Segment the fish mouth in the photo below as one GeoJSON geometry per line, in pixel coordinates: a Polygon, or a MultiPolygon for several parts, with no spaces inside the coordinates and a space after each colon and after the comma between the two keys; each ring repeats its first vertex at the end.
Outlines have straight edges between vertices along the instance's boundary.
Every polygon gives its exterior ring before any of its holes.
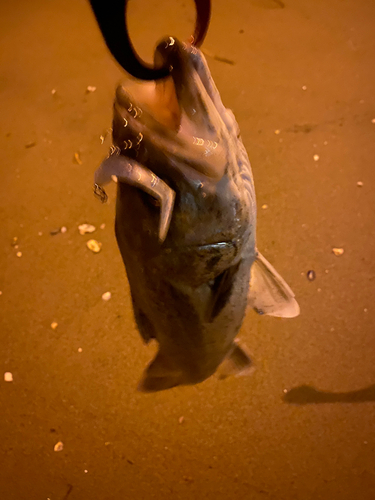
{"type": "Polygon", "coordinates": [[[148,82],[140,82],[136,80],[129,80],[117,88],[116,94],[114,120],[114,142],[124,156],[135,157],[142,163],[149,160],[151,154],[160,156],[163,150],[169,157],[169,163],[177,164],[184,163],[194,172],[217,182],[225,174],[227,162],[227,147],[223,140],[225,125],[211,93],[209,70],[202,54],[194,47],[170,37],[160,42],[155,51],[155,64],[168,64],[171,68],[170,76],[160,80],[148,82]],[[142,158],[142,145],[150,152],[147,158],[142,158]]]}

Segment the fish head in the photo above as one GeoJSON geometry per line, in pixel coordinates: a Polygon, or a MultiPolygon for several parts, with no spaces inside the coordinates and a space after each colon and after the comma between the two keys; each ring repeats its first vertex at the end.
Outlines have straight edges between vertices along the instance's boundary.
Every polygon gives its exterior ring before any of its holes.
{"type": "MultiPolygon", "coordinates": [[[[136,80],[129,80],[117,88],[114,106],[113,131],[114,154],[108,159],[106,170],[116,175],[116,164],[127,165],[128,170],[142,167],[149,184],[161,180],[174,198],[170,214],[160,213],[160,206],[163,202],[141,186],[127,183],[125,178],[117,175],[120,181],[119,192],[122,198],[132,199],[127,209],[133,229],[138,234],[143,233],[141,245],[156,247],[164,239],[172,245],[193,245],[214,243],[231,240],[251,225],[255,228],[255,203],[249,201],[248,186],[244,187],[241,166],[238,126],[231,112],[225,109],[211,77],[203,55],[200,51],[191,45],[182,43],[173,38],[167,38],[158,45],[155,52],[155,62],[167,63],[170,68],[170,77],[154,82],[140,82],[136,80]],[[157,238],[162,221],[157,220],[162,215],[166,217],[162,238],[157,238]]],[[[254,198],[252,184],[250,198],[254,198]]]]}

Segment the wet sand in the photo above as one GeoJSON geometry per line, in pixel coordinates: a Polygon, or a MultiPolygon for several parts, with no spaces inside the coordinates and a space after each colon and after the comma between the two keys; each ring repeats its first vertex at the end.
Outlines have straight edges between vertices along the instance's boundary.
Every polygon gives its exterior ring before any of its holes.
{"type": "MultiPolygon", "coordinates": [[[[92,194],[93,172],[110,147],[109,137],[102,146],[99,138],[111,124],[113,90],[124,75],[107,51],[86,1],[15,1],[0,4],[1,214],[0,237],[0,444],[0,500],[239,499],[266,500],[373,500],[375,496],[375,264],[375,203],[375,97],[375,3],[371,0],[257,0],[233,2],[214,0],[212,22],[203,47],[224,103],[235,112],[252,165],[258,200],[258,247],[294,289],[302,312],[294,321],[262,317],[249,310],[239,336],[250,350],[257,368],[253,376],[220,381],[214,377],[199,385],[148,395],[136,393],[136,385],[156,346],[144,346],[134,324],[125,274],[113,231],[115,188],[109,188],[109,204],[101,205],[92,194]],[[92,236],[103,244],[101,253],[93,254],[85,245],[92,236]],[[91,235],[79,235],[78,224],[91,223],[98,229],[91,235]],[[317,279],[309,282],[305,273],[314,269],[317,279]],[[12,372],[13,382],[2,381],[4,372],[12,372]],[[109,290],[113,296],[107,303],[100,296],[109,290]],[[333,255],[333,247],[345,249],[342,256],[333,255]],[[66,233],[49,234],[64,225],[66,233]],[[61,440],[63,450],[53,450],[61,440]]],[[[150,59],[156,40],[165,34],[186,38],[193,27],[194,9],[190,1],[132,1],[129,10],[131,34],[141,56],[150,59]]]]}

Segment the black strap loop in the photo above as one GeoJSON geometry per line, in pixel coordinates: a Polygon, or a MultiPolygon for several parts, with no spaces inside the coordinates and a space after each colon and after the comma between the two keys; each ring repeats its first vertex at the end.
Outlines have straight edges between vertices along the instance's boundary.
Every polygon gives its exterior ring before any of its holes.
{"type": "MultiPolygon", "coordinates": [[[[123,69],[136,78],[144,80],[156,80],[168,76],[170,70],[166,67],[153,67],[144,62],[136,53],[129,37],[126,21],[126,13],[128,0],[89,0],[99,26],[108,48],[113,56],[123,69]]],[[[195,29],[190,41],[195,45],[199,47],[202,43],[206,35],[209,23],[211,10],[211,0],[195,0],[195,4],[197,13],[195,29]]]]}

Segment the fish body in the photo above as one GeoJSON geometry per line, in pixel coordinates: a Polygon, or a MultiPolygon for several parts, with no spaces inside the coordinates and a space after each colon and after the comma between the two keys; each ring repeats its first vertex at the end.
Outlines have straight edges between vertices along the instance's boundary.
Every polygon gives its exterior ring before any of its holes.
{"type": "Polygon", "coordinates": [[[160,82],[134,83],[118,87],[114,107],[112,154],[104,161],[96,173],[95,183],[101,187],[115,174],[118,179],[115,230],[117,242],[126,268],[136,323],[145,343],[155,338],[159,345],[159,351],[146,370],[139,388],[146,391],[164,390],[179,385],[199,383],[211,376],[219,367],[227,363],[229,371],[246,371],[252,362],[235,340],[243,321],[248,302],[260,313],[289,316],[298,315],[298,306],[290,289],[276,272],[258,252],[256,246],[256,204],[253,178],[249,161],[233,113],[223,105],[203,55],[198,49],[169,38],[161,43],[156,50],[155,60],[167,61],[173,68],[170,78],[160,82]],[[259,287],[250,287],[251,273],[259,287]]]}

